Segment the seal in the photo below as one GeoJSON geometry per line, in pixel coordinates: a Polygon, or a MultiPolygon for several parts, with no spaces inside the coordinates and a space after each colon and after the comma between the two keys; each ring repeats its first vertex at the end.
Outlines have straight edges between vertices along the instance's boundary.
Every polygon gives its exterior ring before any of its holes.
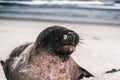
{"type": "Polygon", "coordinates": [[[79,42],[79,37],[77,33],[64,27],[58,26],[51,26],[42,31],[38,36],[35,42],[31,43],[27,43],[20,46],[14,49],[11,53],[9,59],[8,59],[4,62],[5,61],[1,61],[6,77],[9,80],[79,80],[83,78],[84,77],[89,77],[93,76],[93,75],[84,69],[79,66],[72,58],[70,55],[72,54],[79,42]]]}

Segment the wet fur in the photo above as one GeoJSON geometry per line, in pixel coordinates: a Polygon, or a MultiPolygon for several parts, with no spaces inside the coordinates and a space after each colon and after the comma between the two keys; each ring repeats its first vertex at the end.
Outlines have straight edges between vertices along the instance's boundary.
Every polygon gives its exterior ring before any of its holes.
{"type": "Polygon", "coordinates": [[[5,61],[1,61],[1,63],[3,66],[4,71],[7,78],[7,80],[79,80],[83,78],[84,77],[89,77],[93,76],[93,75],[84,69],[78,66],[74,61],[69,55],[61,55],[54,53],[54,47],[57,47],[57,45],[53,45],[55,46],[51,45],[54,44],[52,39],[54,39],[54,36],[58,34],[58,33],[62,31],[64,32],[69,30],[67,29],[62,27],[57,26],[51,27],[50,27],[41,32],[34,44],[31,43],[25,44],[18,47],[14,49],[10,55],[9,59],[8,59],[4,62],[5,61]],[[55,31],[58,30],[56,34],[50,34],[50,32],[55,31]],[[51,41],[48,40],[51,39],[51,41]]]}

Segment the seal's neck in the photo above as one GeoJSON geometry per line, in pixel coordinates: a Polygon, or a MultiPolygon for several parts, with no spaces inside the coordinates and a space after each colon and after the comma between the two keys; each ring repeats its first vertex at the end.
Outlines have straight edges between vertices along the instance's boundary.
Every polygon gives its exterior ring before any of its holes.
{"type": "Polygon", "coordinates": [[[65,61],[69,60],[70,56],[71,55],[64,55],[63,53],[63,55],[52,52],[54,51],[50,49],[40,49],[36,51],[35,49],[35,52],[32,52],[35,54],[32,54],[38,56],[36,57],[40,56],[38,57],[45,56],[46,56],[52,59],[53,58],[57,58],[62,61],[64,62],[65,61]]]}
{"type": "Polygon", "coordinates": [[[43,51],[47,51],[46,52],[47,55],[51,55],[53,57],[58,57],[63,61],[67,61],[69,59],[70,55],[66,55],[63,53],[58,53],[52,52],[55,50],[53,50],[49,48],[49,49],[43,51]]]}

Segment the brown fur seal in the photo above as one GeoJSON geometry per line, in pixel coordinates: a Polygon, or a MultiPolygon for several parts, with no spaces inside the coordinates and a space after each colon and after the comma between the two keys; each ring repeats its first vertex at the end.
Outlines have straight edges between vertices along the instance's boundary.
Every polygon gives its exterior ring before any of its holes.
{"type": "Polygon", "coordinates": [[[73,31],[63,27],[57,26],[53,26],[51,27],[50,27],[41,32],[34,43],[28,43],[20,46],[14,49],[10,55],[9,59],[8,59],[4,62],[5,61],[1,61],[6,76],[8,80],[79,80],[83,78],[83,77],[87,77],[94,76],[88,72],[84,69],[78,66],[75,62],[70,56],[70,55],[75,49],[75,48],[79,42],[79,38],[78,34],[73,31]]]}

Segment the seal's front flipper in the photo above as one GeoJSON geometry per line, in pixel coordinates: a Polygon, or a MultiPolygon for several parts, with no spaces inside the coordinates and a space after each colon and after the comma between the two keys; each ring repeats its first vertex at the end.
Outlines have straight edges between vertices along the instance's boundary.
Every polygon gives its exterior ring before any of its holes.
{"type": "Polygon", "coordinates": [[[2,59],[0,62],[3,68],[4,73],[7,79],[8,80],[9,80],[8,75],[9,72],[7,67],[6,66],[6,61],[5,63],[2,59]]]}
{"type": "Polygon", "coordinates": [[[80,73],[80,75],[78,79],[79,80],[83,79],[83,77],[87,77],[86,78],[90,77],[94,77],[94,75],[93,75],[86,70],[80,67],[79,69],[80,73]]]}
{"type": "Polygon", "coordinates": [[[2,66],[3,68],[5,64],[5,63],[2,59],[0,62],[2,66]]]}

